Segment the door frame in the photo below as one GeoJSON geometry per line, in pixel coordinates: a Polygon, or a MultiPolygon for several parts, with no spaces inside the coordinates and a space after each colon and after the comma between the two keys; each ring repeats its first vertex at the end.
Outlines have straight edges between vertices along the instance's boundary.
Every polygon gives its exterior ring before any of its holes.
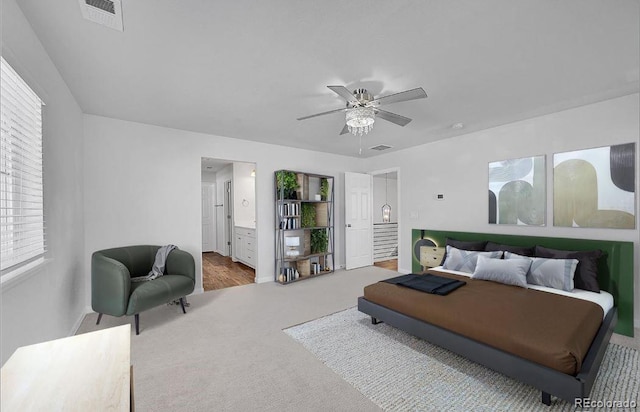
{"type": "MultiPolygon", "coordinates": [[[[344,230],[345,247],[344,245],[345,255],[345,270],[356,269],[362,267],[367,267],[373,265],[373,218],[371,214],[372,205],[373,201],[372,197],[373,191],[373,178],[370,173],[364,172],[345,172],[344,186],[343,190],[344,196],[344,217],[345,221],[344,230]],[[352,267],[349,267],[349,263],[350,257],[349,253],[350,247],[349,242],[350,238],[349,231],[349,227],[351,227],[348,216],[349,213],[348,208],[348,200],[351,194],[347,192],[350,188],[347,182],[347,176],[348,174],[368,176],[369,185],[368,189],[369,199],[369,220],[371,224],[368,228],[370,245],[369,243],[369,251],[368,256],[371,258],[367,265],[361,265],[359,263],[352,267]]],[[[351,260],[352,265],[355,260],[351,260]]]]}
{"type": "MultiPolygon", "coordinates": [[[[217,195],[216,191],[217,189],[217,184],[214,182],[202,181],[201,187],[207,186],[209,189],[209,199],[207,200],[207,204],[210,209],[211,217],[211,221],[212,231],[210,234],[208,241],[213,246],[210,251],[214,252],[218,250],[217,243],[217,215],[216,211],[217,195]]],[[[203,247],[203,252],[205,252],[204,249],[204,244],[203,247]]]]}
{"type": "MultiPolygon", "coordinates": [[[[239,163],[250,163],[254,165],[255,169],[255,185],[254,191],[255,195],[255,207],[256,211],[255,222],[255,233],[256,237],[255,252],[255,283],[260,283],[260,269],[259,248],[260,250],[259,233],[260,221],[257,211],[259,210],[260,202],[258,196],[260,185],[258,178],[258,170],[259,166],[258,162],[254,160],[238,159],[233,159],[212,155],[200,155],[200,167],[202,172],[202,159],[210,159],[223,162],[228,164],[239,163]]],[[[200,288],[193,293],[203,293],[204,291],[202,284],[203,273],[202,254],[202,241],[200,232],[200,238],[198,239],[199,249],[198,260],[196,263],[196,270],[198,270],[198,261],[199,263],[199,272],[195,275],[200,277],[200,288]]],[[[227,232],[225,227],[226,223],[226,216],[223,212],[223,217],[222,222],[216,219],[216,232],[222,230],[225,238],[224,244],[227,241],[227,232]]],[[[216,238],[218,248],[218,252],[222,251],[222,247],[226,247],[228,245],[220,245],[216,238]]],[[[231,233],[233,237],[234,230],[233,225],[233,216],[232,218],[231,233]]],[[[222,193],[224,199],[224,180],[222,183],[222,193]]],[[[201,174],[197,184],[202,185],[201,174]]],[[[231,208],[233,208],[233,196],[231,196],[231,208]]],[[[231,177],[233,192],[233,171],[231,177]]],[[[222,201],[222,199],[216,199],[216,203],[222,201]]],[[[217,189],[221,186],[216,182],[217,189]]],[[[228,256],[233,258],[233,252],[228,256]]],[[[233,241],[230,237],[228,240],[233,241]]]]}
{"type": "Polygon", "coordinates": [[[224,181],[223,193],[224,195],[223,205],[224,227],[224,250],[226,254],[234,260],[233,240],[234,232],[233,224],[234,220],[233,210],[234,206],[233,201],[233,178],[224,181]]]}
{"type": "MultiPolygon", "coordinates": [[[[397,186],[396,184],[397,192],[397,207],[398,211],[397,215],[398,231],[398,271],[400,271],[400,265],[402,254],[402,240],[401,236],[402,230],[401,214],[400,211],[402,210],[401,203],[401,172],[400,167],[392,167],[390,168],[377,170],[368,172],[372,175],[372,178],[378,175],[389,173],[396,172],[397,176],[397,186]]],[[[371,247],[373,251],[373,236],[371,247]]],[[[372,204],[372,213],[374,213],[373,208],[373,201],[372,204]]],[[[372,191],[376,189],[372,189],[372,191]]],[[[373,199],[373,192],[372,197],[373,199]]]]}

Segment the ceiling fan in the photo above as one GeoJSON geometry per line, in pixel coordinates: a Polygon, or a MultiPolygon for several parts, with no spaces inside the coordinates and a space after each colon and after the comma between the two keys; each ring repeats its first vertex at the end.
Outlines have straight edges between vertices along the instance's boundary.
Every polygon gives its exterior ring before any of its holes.
{"type": "Polygon", "coordinates": [[[412,119],[380,109],[382,105],[417,99],[426,98],[427,95],[423,88],[417,88],[381,97],[375,98],[364,88],[356,89],[352,94],[345,86],[326,86],[331,90],[346,100],[346,107],[298,118],[297,120],[302,120],[338,112],[346,112],[346,123],[339,135],[350,133],[357,135],[367,134],[373,127],[376,116],[382,119],[403,127],[408,124],[412,119]]]}

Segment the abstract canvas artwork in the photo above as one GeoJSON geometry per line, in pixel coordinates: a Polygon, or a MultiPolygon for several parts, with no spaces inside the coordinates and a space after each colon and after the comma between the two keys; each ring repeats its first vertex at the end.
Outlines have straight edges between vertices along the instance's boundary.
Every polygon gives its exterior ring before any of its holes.
{"type": "Polygon", "coordinates": [[[625,144],[554,154],[554,226],[635,229],[635,143],[625,144]]]}
{"type": "Polygon", "coordinates": [[[489,224],[530,225],[541,226],[545,225],[546,205],[545,155],[499,161],[489,163],[489,224]]]}

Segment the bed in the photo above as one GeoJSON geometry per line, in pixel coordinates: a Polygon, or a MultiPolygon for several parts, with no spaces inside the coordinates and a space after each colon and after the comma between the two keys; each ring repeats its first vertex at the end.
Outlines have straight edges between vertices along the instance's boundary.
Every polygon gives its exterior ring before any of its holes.
{"type": "MultiPolygon", "coordinates": [[[[621,242],[515,236],[475,233],[414,230],[414,245],[424,244],[426,240],[436,247],[444,246],[446,238],[472,240],[486,240],[525,247],[541,245],[569,250],[584,250],[599,248],[606,256],[598,260],[598,278],[602,291],[597,293],[574,290],[570,292],[547,290],[542,286],[524,288],[468,279],[468,274],[434,267],[430,272],[444,277],[469,280],[468,284],[445,297],[433,295],[382,282],[367,286],[364,295],[358,299],[358,310],[371,316],[374,324],[381,321],[457,353],[469,359],[541,390],[543,403],[550,405],[552,395],[572,403],[575,399],[588,397],[594,382],[608,343],[620,316],[625,321],[621,332],[627,335],[626,324],[631,319],[631,334],[633,329],[633,243],[621,242]],[[512,307],[533,307],[544,308],[531,312],[514,313],[512,307]],[[499,326],[494,332],[489,329],[494,317],[502,317],[495,322],[499,326]],[[575,294],[591,295],[591,299],[577,299],[575,294]],[[483,304],[482,299],[485,295],[493,304],[483,304]],[[558,313],[570,313],[572,316],[553,316],[558,313]],[[620,308],[620,301],[631,303],[620,308]],[[527,326],[516,330],[519,323],[527,326]]],[[[421,272],[418,248],[414,248],[414,272],[421,272]]]]}

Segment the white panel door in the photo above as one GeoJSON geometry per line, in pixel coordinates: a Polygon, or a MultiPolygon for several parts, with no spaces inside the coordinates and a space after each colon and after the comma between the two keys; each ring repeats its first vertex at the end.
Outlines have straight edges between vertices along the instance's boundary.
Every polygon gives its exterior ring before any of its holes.
{"type": "Polygon", "coordinates": [[[367,174],[353,173],[345,173],[345,225],[346,253],[346,269],[348,270],[360,267],[369,266],[373,264],[372,242],[372,218],[371,214],[372,190],[372,176],[367,174]]]}
{"type": "Polygon", "coordinates": [[[216,235],[214,206],[215,202],[215,184],[211,183],[202,183],[202,251],[207,252],[216,251],[216,235]]]}

